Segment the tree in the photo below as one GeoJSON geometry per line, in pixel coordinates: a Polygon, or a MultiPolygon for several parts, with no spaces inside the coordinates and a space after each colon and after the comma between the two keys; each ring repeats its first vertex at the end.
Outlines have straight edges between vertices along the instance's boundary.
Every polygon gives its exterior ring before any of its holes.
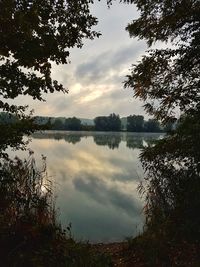
{"type": "Polygon", "coordinates": [[[144,131],[144,117],[140,115],[132,115],[131,117],[131,115],[127,117],[127,131],[134,132],[140,132],[144,131]]]}
{"type": "Polygon", "coordinates": [[[52,129],[55,130],[64,130],[64,123],[60,118],[56,118],[53,124],[52,125],[52,129]]]}
{"type": "Polygon", "coordinates": [[[160,132],[162,131],[160,125],[159,121],[158,121],[154,119],[149,119],[149,120],[145,122],[144,127],[145,132],[160,132]]]}
{"type": "Polygon", "coordinates": [[[108,129],[108,120],[106,116],[99,116],[94,119],[95,126],[95,130],[100,131],[107,131],[108,129]]]}
{"type": "Polygon", "coordinates": [[[175,122],[176,123],[170,122],[168,122],[168,123],[164,125],[163,131],[169,133],[173,131],[175,128],[176,130],[177,123],[175,122]]]}
{"type": "Polygon", "coordinates": [[[168,240],[187,240],[200,242],[200,217],[197,211],[200,207],[200,154],[199,137],[200,129],[200,100],[199,96],[200,90],[200,22],[199,16],[200,12],[200,4],[198,0],[191,0],[171,1],[163,0],[159,1],[155,0],[149,1],[134,0],[130,1],[123,1],[135,3],[140,12],[139,18],[135,20],[126,27],[131,37],[136,37],[147,40],[148,45],[151,46],[158,41],[171,43],[167,48],[153,49],[148,52],[137,65],[133,65],[132,69],[125,82],[125,87],[131,87],[134,91],[134,95],[145,102],[145,108],[147,112],[164,123],[174,122],[177,118],[176,111],[179,109],[182,115],[179,126],[168,136],[164,139],[158,142],[155,146],[145,148],[141,156],[142,162],[146,172],[146,207],[147,229],[164,240],[168,235],[168,240]]]}
{"type": "Polygon", "coordinates": [[[108,118],[109,126],[110,130],[113,131],[120,131],[121,129],[121,121],[119,115],[116,115],[115,113],[111,113],[113,114],[110,114],[108,118]]]}
{"type": "Polygon", "coordinates": [[[95,118],[94,120],[95,126],[95,130],[100,131],[120,131],[121,129],[121,121],[119,115],[117,115],[113,113],[108,116],[100,116],[95,118]]]}
{"type": "Polygon", "coordinates": [[[74,131],[72,130],[76,131],[81,130],[81,120],[75,117],[71,117],[73,118],[69,118],[65,119],[64,128],[66,130],[70,130],[74,131]]]}
{"type": "Polygon", "coordinates": [[[175,118],[175,108],[178,106],[182,112],[191,112],[199,107],[199,64],[200,66],[199,57],[200,48],[199,35],[199,28],[200,24],[199,17],[199,0],[189,1],[184,0],[180,1],[158,1],[144,2],[140,0],[130,1],[135,3],[141,12],[140,17],[128,25],[126,29],[128,30],[131,37],[136,36],[142,39],[146,39],[149,46],[157,41],[172,42],[174,48],[158,49],[150,50],[148,55],[143,57],[141,63],[133,66],[131,74],[128,76],[124,86],[133,88],[135,95],[146,102],[145,107],[147,111],[163,121],[175,118]],[[154,100],[159,100],[159,105],[154,100]]]}
{"type": "MultiPolygon", "coordinates": [[[[17,131],[9,128],[10,132],[8,140],[4,139],[4,143],[1,142],[0,149],[5,149],[8,145],[17,146],[21,144],[23,134],[29,134],[34,130],[36,126],[29,116],[26,116],[27,106],[16,106],[7,101],[7,99],[14,99],[20,95],[28,95],[37,100],[43,101],[43,94],[57,91],[68,92],[57,80],[52,80],[51,73],[51,66],[54,61],[57,64],[65,64],[69,62],[69,49],[75,47],[82,48],[84,38],[92,39],[99,36],[99,33],[91,30],[92,26],[97,25],[97,19],[90,14],[89,5],[92,1],[88,0],[84,1],[61,0],[57,1],[23,0],[2,0],[0,3],[0,91],[1,96],[0,108],[4,111],[15,115],[19,119],[17,131]],[[25,119],[30,126],[24,129],[24,125],[25,119]],[[24,120],[21,126],[21,119],[24,120]]],[[[0,136],[3,136],[4,131],[1,127],[0,136]]]]}

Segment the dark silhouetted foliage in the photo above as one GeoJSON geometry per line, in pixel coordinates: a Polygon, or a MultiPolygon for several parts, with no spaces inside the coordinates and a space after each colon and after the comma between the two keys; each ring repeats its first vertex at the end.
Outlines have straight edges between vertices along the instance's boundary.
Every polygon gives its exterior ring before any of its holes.
{"type": "Polygon", "coordinates": [[[95,118],[94,120],[95,126],[95,130],[100,131],[120,131],[121,129],[121,121],[119,115],[117,115],[113,113],[108,116],[100,116],[95,118]]]}
{"type": "Polygon", "coordinates": [[[159,122],[158,121],[154,119],[150,119],[147,121],[145,121],[143,116],[139,115],[131,115],[127,117],[127,131],[132,132],[162,132],[161,126],[159,122]]]}
{"type": "Polygon", "coordinates": [[[54,118],[56,119],[52,122],[50,124],[49,128],[53,130],[68,130],[77,131],[81,130],[81,120],[75,117],[71,117],[73,118],[67,118],[63,119],[59,118],[54,118]]]}
{"type": "MultiPolygon", "coordinates": [[[[3,143],[1,137],[0,146],[0,151],[10,144],[15,145],[19,148],[20,139],[23,134],[30,134],[35,130],[35,125],[30,117],[25,115],[27,110],[27,106],[18,106],[11,103],[8,99],[14,99],[21,95],[28,95],[37,100],[43,100],[44,93],[52,93],[56,91],[68,92],[57,80],[52,80],[51,73],[51,68],[53,61],[57,64],[66,64],[69,60],[69,50],[74,47],[82,48],[83,44],[83,39],[92,39],[99,36],[100,34],[90,29],[97,24],[97,19],[91,15],[89,5],[93,2],[89,0],[83,1],[73,1],[69,0],[51,1],[47,1],[33,0],[35,1],[18,0],[14,1],[10,0],[2,0],[0,4],[0,92],[1,96],[0,109],[16,116],[19,120],[23,119],[23,124],[18,123],[18,131],[11,129],[13,125],[7,130],[15,131],[15,135],[10,134],[7,141],[5,137],[3,143]],[[25,120],[30,127],[23,127],[25,120]]],[[[0,137],[4,135],[4,128],[0,127],[0,137]]]]}
{"type": "Polygon", "coordinates": [[[150,50],[148,55],[143,56],[142,61],[138,64],[133,66],[131,74],[127,76],[125,85],[134,89],[135,96],[146,102],[145,107],[147,111],[163,121],[173,120],[176,114],[175,109],[178,106],[182,112],[191,112],[197,108],[199,104],[199,89],[200,63],[199,59],[200,49],[200,32],[199,34],[200,23],[199,17],[200,7],[199,0],[189,1],[184,0],[180,1],[169,1],[165,0],[159,1],[151,1],[133,0],[132,2],[136,4],[140,12],[139,18],[135,20],[126,27],[131,37],[137,36],[140,39],[145,39],[150,46],[157,41],[171,41],[175,45],[164,49],[158,49],[150,50]]]}
{"type": "Polygon", "coordinates": [[[73,118],[69,118],[65,119],[65,121],[64,126],[65,130],[72,130],[76,131],[81,130],[81,120],[75,117],[71,117],[73,118]]]}
{"type": "Polygon", "coordinates": [[[131,115],[127,117],[127,131],[136,132],[143,132],[144,130],[144,117],[140,115],[132,115],[131,117],[131,115]]]}
{"type": "Polygon", "coordinates": [[[162,132],[161,126],[159,122],[160,121],[158,121],[155,119],[150,119],[147,121],[145,121],[144,126],[144,131],[147,132],[162,132]]]}
{"type": "Polygon", "coordinates": [[[81,128],[81,130],[84,131],[94,131],[95,130],[95,126],[93,125],[83,125],[82,123],[81,128]]]}
{"type": "Polygon", "coordinates": [[[147,112],[163,122],[167,127],[177,119],[177,109],[182,115],[175,129],[170,129],[170,133],[167,137],[144,149],[141,158],[146,173],[144,186],[139,189],[146,194],[145,212],[146,216],[146,231],[140,242],[145,245],[145,235],[149,242],[148,246],[149,252],[153,246],[158,252],[148,266],[157,266],[158,259],[165,266],[188,266],[189,261],[194,263],[193,259],[187,261],[187,265],[183,265],[177,255],[177,264],[170,262],[169,251],[178,244],[188,243],[198,249],[200,242],[200,218],[199,214],[200,202],[200,145],[200,100],[199,96],[200,82],[200,2],[196,0],[169,1],[165,0],[159,1],[150,1],[134,0],[125,2],[131,2],[136,4],[141,15],[126,27],[131,37],[136,37],[147,40],[149,47],[158,41],[172,42],[167,48],[153,49],[148,52],[138,64],[132,66],[131,74],[126,77],[125,86],[134,89],[134,95],[145,102],[145,108],[147,112]]]}
{"type": "Polygon", "coordinates": [[[64,130],[64,123],[61,119],[57,118],[56,118],[54,122],[52,124],[51,128],[54,130],[64,130]]]}

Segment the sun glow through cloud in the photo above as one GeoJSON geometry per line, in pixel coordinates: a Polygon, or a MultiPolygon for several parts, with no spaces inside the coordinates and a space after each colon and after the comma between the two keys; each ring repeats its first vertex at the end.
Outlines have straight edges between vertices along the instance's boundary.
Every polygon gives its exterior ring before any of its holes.
{"type": "MultiPolygon", "coordinates": [[[[103,34],[99,38],[92,40],[86,40],[82,49],[74,48],[70,50],[70,64],[62,65],[52,64],[52,78],[63,84],[65,88],[69,90],[68,94],[59,93],[47,94],[43,96],[46,102],[34,101],[30,98],[23,97],[23,102],[29,105],[30,109],[34,109],[35,115],[60,117],[67,117],[74,116],[82,118],[93,118],[100,115],[108,115],[113,112],[122,116],[127,116],[131,114],[140,114],[145,115],[142,102],[137,99],[133,100],[133,92],[130,90],[124,90],[123,86],[123,82],[130,69],[131,65],[137,62],[145,52],[146,48],[145,42],[141,41],[139,42],[135,39],[131,39],[125,29],[128,23],[137,17],[137,11],[134,5],[121,4],[114,2],[109,10],[106,4],[95,2],[94,5],[91,5],[92,13],[98,18],[99,22],[95,29],[103,34]]],[[[16,104],[22,104],[21,98],[16,100],[16,104]]]]}

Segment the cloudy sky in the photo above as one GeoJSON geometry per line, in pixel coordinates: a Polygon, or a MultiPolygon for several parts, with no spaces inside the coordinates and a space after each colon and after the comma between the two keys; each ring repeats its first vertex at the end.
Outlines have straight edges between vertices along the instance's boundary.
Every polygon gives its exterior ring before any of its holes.
{"type": "Polygon", "coordinates": [[[128,33],[125,29],[126,25],[132,20],[137,18],[138,14],[135,6],[131,5],[115,3],[109,9],[104,1],[100,2],[96,1],[92,8],[92,12],[99,20],[98,26],[94,28],[102,33],[101,37],[92,41],[86,41],[82,49],[72,49],[70,58],[71,64],[60,66],[53,66],[52,73],[53,77],[63,84],[69,90],[69,94],[58,93],[50,94],[45,96],[46,102],[32,101],[28,99],[29,106],[35,110],[35,115],[52,116],[62,116],[66,117],[75,116],[83,118],[93,118],[99,115],[108,115],[113,112],[122,116],[126,116],[132,114],[145,114],[142,107],[143,103],[133,98],[133,91],[130,89],[124,89],[122,83],[128,73],[131,66],[139,60],[147,48],[145,42],[130,38],[128,33]]]}

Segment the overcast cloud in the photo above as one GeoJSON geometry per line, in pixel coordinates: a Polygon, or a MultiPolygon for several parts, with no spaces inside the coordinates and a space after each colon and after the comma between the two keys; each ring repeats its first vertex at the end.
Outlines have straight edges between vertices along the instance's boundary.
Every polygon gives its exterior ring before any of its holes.
{"type": "Polygon", "coordinates": [[[108,115],[113,112],[122,116],[126,116],[132,114],[145,114],[142,107],[143,103],[133,98],[133,92],[129,89],[124,90],[123,85],[124,78],[129,72],[130,66],[139,60],[146,49],[145,43],[136,39],[130,39],[128,34],[125,30],[126,25],[138,16],[135,6],[122,4],[115,2],[109,10],[104,1],[99,3],[98,0],[92,7],[92,12],[98,18],[99,22],[95,29],[101,32],[102,36],[96,40],[90,41],[86,40],[83,48],[70,50],[70,58],[71,64],[60,66],[53,65],[52,74],[54,79],[56,79],[70,90],[68,94],[58,93],[45,95],[46,102],[33,101],[28,97],[19,98],[16,102],[21,103],[25,101],[30,107],[34,109],[36,115],[51,116],[75,116],[83,118],[93,118],[99,115],[108,115]]]}

